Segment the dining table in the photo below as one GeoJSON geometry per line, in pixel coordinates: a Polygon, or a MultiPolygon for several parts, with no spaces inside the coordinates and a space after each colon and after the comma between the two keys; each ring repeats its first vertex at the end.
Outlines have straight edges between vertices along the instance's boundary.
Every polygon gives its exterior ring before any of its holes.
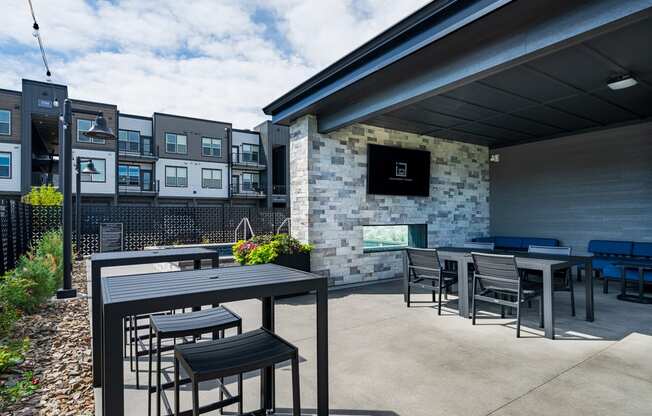
{"type": "MultiPolygon", "coordinates": [[[[326,277],[274,264],[258,265],[156,273],[101,278],[101,289],[102,355],[101,359],[102,409],[104,416],[123,416],[125,411],[122,322],[126,316],[150,314],[168,310],[178,310],[199,306],[253,299],[260,299],[262,307],[262,327],[274,332],[275,323],[274,312],[274,297],[304,293],[314,293],[316,297],[316,314],[317,416],[328,416],[328,281],[326,277]]],[[[271,367],[264,370],[261,379],[261,409],[274,410],[274,373],[271,367]]]]}
{"type": "MultiPolygon", "coordinates": [[[[544,332],[546,338],[555,339],[554,293],[553,278],[555,271],[576,267],[578,275],[583,272],[585,279],[585,319],[591,323],[594,319],[594,308],[592,256],[569,256],[494,249],[493,250],[450,246],[437,247],[437,251],[440,261],[449,261],[457,264],[458,280],[458,312],[461,317],[469,318],[471,306],[470,291],[471,284],[469,280],[472,275],[469,271],[473,261],[471,252],[514,255],[518,269],[536,270],[542,272],[543,290],[544,332]]],[[[404,266],[404,295],[407,302],[407,280],[408,276],[407,257],[405,255],[404,266]]]]}

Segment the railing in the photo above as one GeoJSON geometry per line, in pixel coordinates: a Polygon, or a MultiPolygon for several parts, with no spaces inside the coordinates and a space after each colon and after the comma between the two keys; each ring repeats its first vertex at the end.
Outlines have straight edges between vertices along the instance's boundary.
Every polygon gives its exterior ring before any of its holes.
{"type": "Polygon", "coordinates": [[[151,158],[157,157],[158,151],[158,145],[157,147],[157,151],[154,151],[154,149],[150,149],[150,151],[145,151],[140,145],[138,150],[119,148],[119,155],[128,156],[140,157],[151,158]]]}
{"type": "Polygon", "coordinates": [[[272,194],[275,195],[287,195],[287,186],[285,185],[273,185],[272,188],[272,194]]]}
{"type": "Polygon", "coordinates": [[[119,184],[118,189],[119,193],[138,194],[154,194],[159,192],[160,186],[160,181],[156,179],[156,182],[149,183],[149,187],[143,186],[143,184],[135,185],[119,184]]]}
{"type": "Polygon", "coordinates": [[[231,162],[235,165],[240,165],[252,167],[258,167],[262,168],[266,165],[260,161],[260,154],[257,155],[256,160],[253,160],[252,153],[247,153],[233,152],[231,162]]]}
{"type": "Polygon", "coordinates": [[[52,185],[58,188],[60,183],[58,174],[52,174],[33,172],[32,175],[31,185],[34,186],[48,185],[52,185]]]}
{"type": "Polygon", "coordinates": [[[257,186],[250,186],[252,187],[241,185],[231,184],[231,195],[235,196],[247,198],[261,198],[265,197],[264,187],[259,185],[257,186]]]}

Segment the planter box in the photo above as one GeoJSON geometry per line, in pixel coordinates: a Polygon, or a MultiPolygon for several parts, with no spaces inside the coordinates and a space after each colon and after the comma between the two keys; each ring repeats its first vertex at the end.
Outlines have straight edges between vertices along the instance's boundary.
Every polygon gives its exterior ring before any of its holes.
{"type": "Polygon", "coordinates": [[[274,262],[276,264],[287,267],[307,272],[310,272],[310,253],[299,253],[301,254],[285,255],[279,255],[274,262]]]}

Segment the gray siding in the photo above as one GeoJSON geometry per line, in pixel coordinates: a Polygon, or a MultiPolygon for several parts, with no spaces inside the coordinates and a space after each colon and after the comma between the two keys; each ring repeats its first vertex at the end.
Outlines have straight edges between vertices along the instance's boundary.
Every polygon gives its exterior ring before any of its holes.
{"type": "Polygon", "coordinates": [[[494,153],[500,154],[500,162],[491,164],[490,170],[491,182],[490,200],[491,218],[491,235],[506,235],[556,238],[579,254],[586,252],[588,241],[592,239],[603,239],[637,241],[652,241],[652,122],[545,141],[498,149],[494,153]]]}
{"type": "Polygon", "coordinates": [[[72,118],[72,144],[73,148],[80,148],[94,150],[113,151],[117,151],[118,118],[117,111],[117,107],[113,105],[98,103],[76,100],[72,99],[72,104],[73,109],[72,118]],[[116,136],[116,140],[105,140],[105,144],[78,142],[78,119],[94,121],[96,116],[88,114],[76,113],[74,109],[78,109],[102,112],[109,128],[111,128],[116,136]]]}
{"type": "Polygon", "coordinates": [[[158,156],[162,158],[192,160],[212,162],[228,163],[229,159],[230,146],[226,134],[226,128],[231,128],[231,124],[213,121],[155,113],[154,116],[154,141],[160,150],[158,156]],[[187,135],[188,150],[187,154],[167,153],[165,145],[165,133],[173,133],[187,135]],[[221,157],[202,156],[201,137],[222,138],[222,152],[221,157]]]}

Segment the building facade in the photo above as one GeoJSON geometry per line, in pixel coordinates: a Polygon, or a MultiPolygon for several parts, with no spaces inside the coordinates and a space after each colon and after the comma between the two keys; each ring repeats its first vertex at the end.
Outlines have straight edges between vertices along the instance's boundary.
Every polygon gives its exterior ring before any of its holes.
{"type": "MultiPolygon", "coordinates": [[[[231,123],[155,112],[151,117],[121,113],[116,105],[78,100],[73,100],[72,151],[75,161],[79,156],[82,169],[91,162],[97,174],[81,174],[81,193],[84,203],[101,205],[122,204],[126,205],[209,206],[286,207],[289,203],[288,154],[289,132],[287,128],[266,122],[251,130],[234,129],[231,123]],[[109,126],[116,133],[117,141],[106,141],[88,137],[83,133],[91,128],[94,117],[79,110],[102,112],[109,126]]],[[[68,95],[66,86],[23,79],[22,91],[0,90],[0,198],[17,198],[29,192],[32,187],[47,184],[59,187],[59,143],[64,134],[59,119],[68,95]]]]}

